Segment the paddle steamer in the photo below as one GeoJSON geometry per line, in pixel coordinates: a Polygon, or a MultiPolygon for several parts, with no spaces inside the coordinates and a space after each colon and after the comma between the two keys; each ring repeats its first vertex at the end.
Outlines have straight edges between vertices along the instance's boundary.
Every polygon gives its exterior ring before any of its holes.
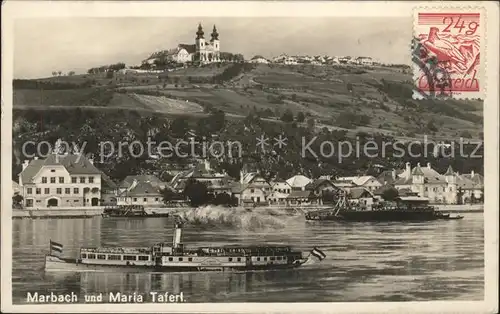
{"type": "Polygon", "coordinates": [[[50,252],[45,258],[45,271],[66,271],[123,272],[174,272],[197,271],[240,271],[286,269],[299,267],[314,257],[319,260],[325,259],[325,255],[321,250],[314,248],[307,257],[303,257],[303,253],[295,250],[288,246],[222,246],[218,247],[208,246],[196,248],[186,248],[181,241],[182,229],[182,223],[178,222],[175,225],[172,243],[158,243],[150,247],[133,248],[129,247],[99,248],[81,248],[78,258],[69,258],[61,257],[63,245],[50,241],[50,252]]]}

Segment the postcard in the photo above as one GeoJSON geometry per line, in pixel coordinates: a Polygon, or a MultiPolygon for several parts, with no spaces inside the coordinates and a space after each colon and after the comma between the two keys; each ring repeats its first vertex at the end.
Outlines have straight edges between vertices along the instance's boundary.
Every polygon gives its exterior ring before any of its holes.
{"type": "Polygon", "coordinates": [[[1,312],[270,313],[497,313],[498,303],[499,4],[494,2],[272,1],[138,2],[130,1],[6,1],[2,11],[2,166],[1,312]]]}

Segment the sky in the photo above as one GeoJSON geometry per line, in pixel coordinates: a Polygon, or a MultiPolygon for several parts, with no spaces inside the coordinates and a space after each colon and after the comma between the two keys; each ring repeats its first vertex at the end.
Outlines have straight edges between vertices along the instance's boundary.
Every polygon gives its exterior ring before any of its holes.
{"type": "Polygon", "coordinates": [[[76,18],[33,18],[16,20],[14,30],[14,78],[32,78],[49,77],[53,71],[84,73],[92,67],[121,62],[131,65],[137,65],[154,51],[174,48],[179,44],[194,44],[198,23],[202,23],[205,33],[205,38],[209,39],[214,23],[217,27],[222,51],[241,53],[248,59],[258,54],[268,58],[285,53],[291,55],[333,55],[369,56],[383,63],[410,63],[410,43],[412,36],[412,17],[357,18],[337,17],[266,17],[259,18],[199,17],[164,17],[76,18]]]}

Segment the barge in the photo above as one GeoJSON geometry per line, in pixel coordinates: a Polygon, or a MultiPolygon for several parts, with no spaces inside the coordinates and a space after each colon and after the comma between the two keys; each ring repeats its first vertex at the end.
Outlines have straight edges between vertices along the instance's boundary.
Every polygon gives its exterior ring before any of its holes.
{"type": "Polygon", "coordinates": [[[158,213],[151,210],[151,212],[147,212],[144,207],[145,206],[139,205],[121,205],[115,206],[105,207],[101,216],[105,218],[110,217],[169,217],[169,213],[158,213]]]}
{"type": "Polygon", "coordinates": [[[462,215],[451,216],[436,210],[434,206],[430,206],[427,199],[414,196],[409,197],[398,197],[395,202],[388,204],[379,204],[369,208],[365,207],[351,205],[345,198],[340,198],[335,207],[331,209],[307,213],[305,216],[306,220],[323,220],[346,221],[366,222],[411,221],[455,220],[463,219],[462,215]]]}
{"type": "Polygon", "coordinates": [[[323,260],[326,256],[321,250],[314,248],[308,256],[304,257],[302,252],[293,249],[289,246],[273,246],[269,245],[261,246],[209,246],[194,248],[186,248],[181,241],[182,229],[182,223],[178,222],[175,225],[172,243],[157,243],[150,247],[133,248],[129,247],[95,248],[81,248],[78,257],[74,258],[61,257],[63,245],[52,241],[50,245],[50,252],[45,258],[45,271],[88,272],[180,272],[205,271],[241,271],[287,269],[300,267],[312,258],[323,260]]]}

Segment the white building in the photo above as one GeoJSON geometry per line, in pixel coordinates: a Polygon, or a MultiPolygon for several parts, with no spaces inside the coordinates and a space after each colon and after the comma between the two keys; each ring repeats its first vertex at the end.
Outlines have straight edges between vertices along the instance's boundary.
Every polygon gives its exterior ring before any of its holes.
{"type": "Polygon", "coordinates": [[[51,154],[45,159],[40,159],[36,157],[32,161],[25,160],[23,164],[23,168],[19,176],[20,193],[24,199],[24,207],[29,208],[68,207],[79,207],[96,206],[100,205],[101,195],[101,172],[93,165],[93,161],[82,155],[64,154],[65,155],[51,154]]]}
{"type": "Polygon", "coordinates": [[[359,187],[363,187],[372,192],[384,185],[376,178],[372,176],[352,176],[350,177],[339,177],[338,180],[341,181],[348,182],[352,182],[355,186],[359,187]]]}
{"type": "Polygon", "coordinates": [[[303,175],[296,175],[286,180],[286,182],[292,189],[292,191],[295,190],[305,191],[305,187],[310,183],[312,182],[312,180],[303,175]]]}
{"type": "Polygon", "coordinates": [[[249,59],[249,63],[268,64],[269,63],[269,62],[270,61],[265,58],[259,55],[257,55],[255,56],[250,60],[249,59]]]}

